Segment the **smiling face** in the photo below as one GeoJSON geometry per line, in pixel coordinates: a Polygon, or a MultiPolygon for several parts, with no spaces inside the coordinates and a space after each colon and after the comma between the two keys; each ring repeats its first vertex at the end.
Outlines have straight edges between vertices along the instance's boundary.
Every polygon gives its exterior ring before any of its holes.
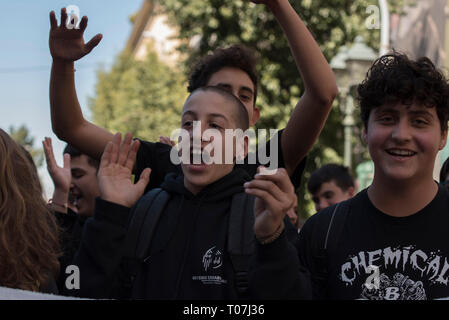
{"type": "Polygon", "coordinates": [[[429,108],[413,104],[409,106],[398,104],[396,105],[384,105],[371,111],[368,121],[368,126],[363,132],[363,137],[368,146],[370,154],[375,166],[375,178],[385,181],[403,181],[408,180],[419,183],[428,179],[433,179],[433,170],[436,153],[443,148],[446,142],[447,131],[442,133],[439,119],[435,108],[429,108]]]}
{"type": "MultiPolygon", "coordinates": [[[[184,183],[186,188],[190,191],[195,194],[199,192],[206,186],[218,180],[232,171],[235,163],[225,163],[226,148],[225,133],[225,129],[236,129],[242,127],[238,125],[241,121],[237,118],[239,114],[237,108],[240,107],[229,99],[236,99],[231,96],[227,98],[223,96],[226,92],[221,94],[213,91],[204,91],[200,90],[193,93],[188,99],[184,106],[182,115],[181,128],[185,130],[189,133],[190,141],[190,164],[181,164],[184,175],[184,183]],[[198,164],[193,162],[193,152],[201,153],[206,147],[211,157],[215,157],[217,152],[216,148],[221,148],[221,163],[215,163],[207,164],[202,161],[198,164]],[[194,134],[202,134],[198,138],[201,143],[201,150],[193,150],[193,140],[194,134]],[[203,135],[204,131],[213,129],[215,132],[213,139],[209,139],[203,135]],[[194,133],[194,121],[201,121],[201,129],[194,133]],[[213,140],[218,144],[211,144],[213,140]]],[[[233,157],[235,157],[235,137],[232,141],[233,145],[233,157]]],[[[247,142],[245,139],[245,154],[247,149],[247,142]]]]}
{"type": "Polygon", "coordinates": [[[97,173],[97,168],[93,166],[89,163],[88,156],[84,155],[80,155],[72,158],[71,163],[72,183],[70,188],[71,198],[73,198],[79,215],[84,216],[93,216],[94,210],[95,198],[99,196],[100,194],[98,186],[97,173]]]}
{"type": "Polygon", "coordinates": [[[217,86],[229,92],[239,99],[244,105],[248,112],[250,123],[250,127],[256,123],[260,116],[259,110],[254,106],[255,92],[254,84],[246,72],[240,69],[231,67],[223,67],[222,69],[212,74],[206,86],[217,86]]]}

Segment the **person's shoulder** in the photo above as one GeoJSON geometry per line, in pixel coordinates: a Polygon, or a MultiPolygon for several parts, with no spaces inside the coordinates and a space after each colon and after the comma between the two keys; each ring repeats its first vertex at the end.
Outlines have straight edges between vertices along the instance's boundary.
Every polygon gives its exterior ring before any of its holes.
{"type": "Polygon", "coordinates": [[[337,207],[337,206],[341,205],[340,202],[339,204],[335,204],[321,210],[312,215],[307,221],[306,223],[308,222],[311,224],[321,223],[325,221],[330,221],[331,218],[333,213],[337,207]]]}
{"type": "Polygon", "coordinates": [[[170,151],[172,148],[172,146],[170,146],[164,143],[158,142],[153,142],[140,139],[137,138],[137,139],[140,143],[139,153],[140,152],[149,152],[156,151],[163,152],[170,151]]]}
{"type": "Polygon", "coordinates": [[[352,207],[356,203],[363,200],[363,193],[358,193],[357,195],[349,199],[339,203],[333,205],[321,210],[310,217],[304,224],[303,228],[315,230],[318,228],[320,229],[324,229],[328,227],[335,214],[346,214],[350,212],[352,207]]]}
{"type": "Polygon", "coordinates": [[[438,184],[438,191],[436,197],[442,198],[445,199],[449,199],[449,191],[448,187],[440,184],[438,184]]]}

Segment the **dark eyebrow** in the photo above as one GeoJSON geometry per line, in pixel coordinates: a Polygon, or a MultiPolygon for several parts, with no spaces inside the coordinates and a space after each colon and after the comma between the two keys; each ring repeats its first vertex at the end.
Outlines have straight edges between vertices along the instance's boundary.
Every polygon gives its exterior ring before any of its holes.
{"type": "Polygon", "coordinates": [[[433,116],[429,111],[425,110],[413,110],[408,112],[414,115],[417,115],[428,116],[432,118],[433,118],[433,116]]]}
{"type": "MultiPolygon", "coordinates": [[[[217,117],[222,118],[227,121],[228,121],[228,118],[221,114],[217,113],[212,113],[208,114],[208,117],[217,117]]],[[[182,118],[183,117],[187,115],[191,115],[195,117],[198,115],[193,111],[189,110],[187,110],[182,114],[182,118]]]]}
{"type": "MultiPolygon", "coordinates": [[[[226,89],[230,89],[233,87],[230,84],[226,83],[217,83],[216,86],[222,88],[226,90],[226,89]]],[[[253,90],[250,88],[246,86],[243,86],[239,88],[239,90],[246,91],[252,95],[254,94],[253,90]]]]}
{"type": "Polygon", "coordinates": [[[400,112],[399,111],[393,108],[389,107],[385,107],[383,108],[377,108],[376,110],[376,114],[387,113],[392,113],[396,114],[400,112]]]}
{"type": "Polygon", "coordinates": [[[223,116],[225,115],[214,113],[212,113],[207,116],[212,117],[217,117],[222,118],[227,121],[228,121],[227,117],[223,116]]]}
{"type": "Polygon", "coordinates": [[[244,86],[240,88],[242,91],[246,91],[252,95],[254,94],[253,90],[248,87],[244,86]]]}
{"type": "Polygon", "coordinates": [[[196,113],[194,111],[189,110],[185,111],[182,115],[183,118],[185,115],[191,115],[195,117],[196,115],[196,113]]]}

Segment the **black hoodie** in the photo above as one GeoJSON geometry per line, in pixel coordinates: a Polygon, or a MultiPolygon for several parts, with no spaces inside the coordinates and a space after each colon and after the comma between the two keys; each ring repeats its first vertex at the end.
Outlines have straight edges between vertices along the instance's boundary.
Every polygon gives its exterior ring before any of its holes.
{"type": "MultiPolygon", "coordinates": [[[[170,199],[161,216],[153,237],[147,260],[132,285],[132,295],[128,298],[141,299],[238,299],[234,284],[234,274],[226,248],[228,227],[228,221],[232,196],[237,193],[244,192],[243,184],[250,178],[242,169],[234,169],[231,173],[211,184],[195,195],[185,188],[182,175],[169,174],[161,187],[170,194],[170,199]]],[[[98,298],[116,298],[114,287],[120,279],[120,267],[123,256],[123,247],[130,215],[130,209],[97,198],[94,218],[88,220],[85,227],[81,246],[73,262],[80,268],[81,277],[80,289],[66,294],[98,298]]],[[[274,257],[283,261],[284,266],[291,265],[290,257],[296,258],[296,253],[292,246],[288,244],[284,232],[281,237],[270,246],[261,246],[257,251],[256,264],[263,264],[274,257]],[[286,247],[291,249],[282,251],[277,250],[286,247]],[[264,252],[264,247],[274,252],[264,252]]],[[[257,284],[255,297],[267,296],[261,291],[271,291],[273,287],[268,288],[257,284]]],[[[256,267],[258,280],[274,270],[256,267]]],[[[295,274],[298,270],[292,267],[295,274]]]]}
{"type": "Polygon", "coordinates": [[[147,263],[148,276],[141,280],[146,282],[139,293],[134,290],[133,295],[148,298],[177,299],[213,299],[236,298],[234,293],[233,272],[226,250],[226,245],[229,215],[232,196],[237,193],[244,192],[243,184],[249,180],[249,176],[242,170],[236,169],[229,174],[206,187],[199,194],[194,195],[184,187],[183,176],[168,175],[161,187],[170,194],[170,200],[160,219],[150,250],[151,259],[147,263]]]}

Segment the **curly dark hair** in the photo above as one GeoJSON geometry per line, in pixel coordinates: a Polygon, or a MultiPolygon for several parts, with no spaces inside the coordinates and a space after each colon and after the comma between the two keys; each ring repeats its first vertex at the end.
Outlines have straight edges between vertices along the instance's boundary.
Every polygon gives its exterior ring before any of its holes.
{"type": "Polygon", "coordinates": [[[405,54],[394,52],[391,54],[385,55],[377,59],[370,68],[365,79],[357,88],[359,102],[361,109],[361,118],[366,129],[370,113],[373,109],[386,104],[392,104],[401,103],[405,105],[411,105],[415,103],[430,108],[435,107],[441,126],[441,131],[444,132],[448,127],[447,123],[449,118],[449,85],[446,78],[441,71],[437,69],[430,59],[423,57],[415,61],[408,58],[405,54]]]}
{"type": "Polygon", "coordinates": [[[256,104],[258,80],[256,73],[256,68],[257,60],[253,51],[241,45],[233,45],[226,48],[217,48],[213,53],[203,57],[196,63],[189,77],[189,82],[187,90],[191,93],[198,88],[206,86],[212,75],[225,67],[231,67],[240,69],[246,73],[247,73],[254,85],[254,105],[256,104]]]}

